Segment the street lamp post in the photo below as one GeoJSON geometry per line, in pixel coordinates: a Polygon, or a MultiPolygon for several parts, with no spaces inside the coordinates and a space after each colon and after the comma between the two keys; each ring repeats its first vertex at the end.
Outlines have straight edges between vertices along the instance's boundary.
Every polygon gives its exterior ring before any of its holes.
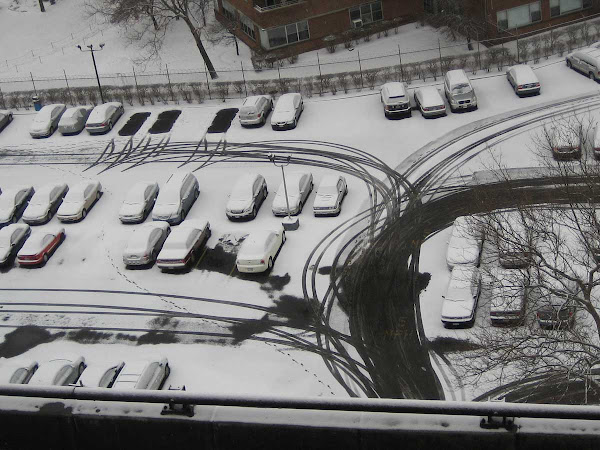
{"type": "Polygon", "coordinates": [[[85,52],[89,52],[91,55],[95,72],[96,77],[98,85],[101,103],[104,103],[103,93],[99,77],[95,59],[94,53],[103,50],[105,44],[101,43],[98,48],[95,49],[92,44],[85,46],[90,50],[84,50],[81,45],[77,45],[80,51],[85,52]]]}
{"type": "Polygon", "coordinates": [[[285,178],[284,167],[290,164],[291,155],[279,158],[279,164],[277,158],[274,154],[269,154],[269,159],[276,167],[280,167],[282,172],[282,176],[287,210],[287,216],[282,223],[283,226],[286,231],[290,231],[297,230],[299,226],[299,220],[297,217],[293,218],[291,216],[286,182],[285,178]]]}

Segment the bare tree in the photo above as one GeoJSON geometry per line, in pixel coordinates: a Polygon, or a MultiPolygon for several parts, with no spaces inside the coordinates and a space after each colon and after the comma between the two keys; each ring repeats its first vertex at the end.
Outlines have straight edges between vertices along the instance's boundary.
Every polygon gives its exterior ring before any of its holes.
{"type": "Polygon", "coordinates": [[[465,2],[462,0],[438,0],[435,13],[428,15],[428,21],[434,26],[440,28],[443,34],[451,40],[456,40],[463,35],[467,40],[469,50],[473,50],[471,40],[477,37],[485,32],[485,28],[475,14],[470,14],[465,11],[465,2]]]}
{"type": "Polygon", "coordinates": [[[223,20],[212,22],[206,29],[207,33],[206,34],[208,41],[214,44],[222,44],[227,45],[234,44],[236,49],[236,53],[239,57],[239,43],[236,34],[241,28],[241,23],[238,18],[223,17],[223,20]]]}
{"type": "Polygon", "coordinates": [[[202,33],[205,23],[205,14],[212,0],[86,0],[86,5],[90,14],[98,14],[107,18],[110,23],[122,26],[126,31],[128,40],[139,45],[142,51],[142,59],[148,60],[158,57],[166,36],[177,21],[181,19],[189,30],[212,78],[218,78],[217,73],[207,53],[202,40],[202,33]]]}

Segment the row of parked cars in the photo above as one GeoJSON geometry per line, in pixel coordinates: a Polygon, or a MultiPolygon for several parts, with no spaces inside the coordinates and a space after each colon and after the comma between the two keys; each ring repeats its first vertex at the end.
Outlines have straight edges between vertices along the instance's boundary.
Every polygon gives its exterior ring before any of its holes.
{"type": "Polygon", "coordinates": [[[29,361],[19,360],[8,362],[0,362],[0,384],[26,384],[36,386],[76,386],[90,388],[161,390],[170,373],[170,367],[167,359],[163,357],[155,357],[147,359],[128,362],[116,361],[106,363],[89,362],[82,356],[70,356],[68,357],[49,360],[40,365],[37,361],[29,361]]]}

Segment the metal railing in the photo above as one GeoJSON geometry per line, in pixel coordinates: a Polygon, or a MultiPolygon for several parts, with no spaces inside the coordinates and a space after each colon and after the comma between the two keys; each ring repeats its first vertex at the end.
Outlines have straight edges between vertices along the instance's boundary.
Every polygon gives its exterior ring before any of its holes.
{"type": "Polygon", "coordinates": [[[299,4],[304,2],[301,0],[284,0],[280,2],[273,5],[265,6],[255,5],[254,7],[258,12],[262,13],[294,5],[299,4]]]}

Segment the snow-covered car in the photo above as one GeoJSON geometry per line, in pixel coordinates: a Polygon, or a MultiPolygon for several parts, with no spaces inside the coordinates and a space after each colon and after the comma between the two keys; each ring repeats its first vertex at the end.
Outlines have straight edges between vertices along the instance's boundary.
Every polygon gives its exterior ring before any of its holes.
{"type": "Polygon", "coordinates": [[[127,194],[119,211],[119,218],[122,223],[139,223],[144,221],[150,213],[156,201],[159,191],[158,183],[154,182],[141,181],[133,185],[127,194]]]}
{"type": "Polygon", "coordinates": [[[85,125],[86,130],[91,134],[96,134],[110,131],[119,118],[123,115],[124,111],[122,103],[118,102],[109,102],[96,106],[90,113],[85,125]]]}
{"type": "Polygon", "coordinates": [[[514,90],[516,95],[520,97],[527,95],[536,95],[540,94],[541,86],[537,77],[531,68],[525,64],[521,64],[510,67],[506,73],[508,82],[510,83],[514,90]]]}
{"type": "Polygon", "coordinates": [[[288,214],[288,201],[289,203],[289,214],[296,215],[301,212],[305,203],[313,188],[313,177],[311,172],[298,172],[293,172],[286,176],[286,183],[281,183],[278,189],[272,204],[272,211],[275,216],[284,216],[288,214]],[[286,200],[286,187],[287,189],[287,203],[286,200]]]}
{"type": "Polygon", "coordinates": [[[340,175],[335,175],[331,174],[324,177],[321,181],[317,190],[313,204],[313,212],[315,216],[339,215],[341,211],[342,203],[348,191],[346,181],[344,177],[340,175]]]}
{"type": "Polygon", "coordinates": [[[592,47],[591,48],[583,49],[570,53],[566,57],[566,63],[567,67],[577,70],[587,76],[592,80],[596,81],[600,81],[600,49],[592,47]]]}
{"type": "Polygon", "coordinates": [[[501,267],[512,269],[517,268],[526,268],[531,264],[536,243],[535,235],[533,236],[530,228],[524,223],[525,217],[522,217],[518,211],[505,211],[507,212],[497,213],[496,223],[494,225],[493,235],[498,251],[498,260],[501,267]]]}
{"type": "Polygon", "coordinates": [[[208,221],[196,219],[183,221],[177,228],[172,230],[169,236],[166,240],[157,258],[157,266],[163,270],[171,270],[184,269],[188,267],[194,259],[203,242],[207,241],[211,234],[210,225],[208,221]]]}
{"type": "Polygon", "coordinates": [[[0,363],[0,385],[11,384],[27,384],[39,367],[38,361],[26,360],[28,361],[11,361],[4,363],[0,363]]]}
{"type": "Polygon", "coordinates": [[[92,108],[88,107],[76,106],[77,107],[68,108],[62,115],[58,124],[58,131],[63,135],[76,134],[82,131],[85,127],[85,125],[92,108]]]}
{"type": "Polygon", "coordinates": [[[405,83],[401,82],[388,82],[382,86],[380,93],[380,99],[383,105],[384,114],[386,118],[402,116],[410,118],[412,109],[411,106],[407,88],[405,83]]]}
{"type": "Polygon", "coordinates": [[[57,218],[62,222],[74,222],[82,220],[86,217],[89,211],[100,198],[102,194],[102,187],[99,181],[95,180],[86,180],[76,184],[70,188],[57,211],[57,218]]]}
{"type": "Polygon", "coordinates": [[[551,148],[554,159],[559,160],[574,160],[581,159],[582,154],[581,139],[583,132],[583,128],[581,124],[574,120],[563,123],[554,123],[544,126],[544,136],[547,141],[543,144],[548,144],[551,148]]]}
{"type": "Polygon", "coordinates": [[[107,363],[89,363],[79,378],[77,385],[82,387],[95,388],[111,388],[114,384],[117,378],[124,366],[124,361],[114,361],[107,363]]]}
{"type": "Polygon", "coordinates": [[[272,268],[275,260],[286,240],[286,236],[283,227],[275,230],[261,230],[251,232],[244,240],[238,252],[236,260],[236,267],[239,272],[252,273],[256,273],[263,272],[272,268]]]}
{"type": "Polygon", "coordinates": [[[594,131],[593,148],[593,153],[596,160],[600,160],[600,125],[597,124],[594,131]]]}
{"type": "Polygon", "coordinates": [[[76,383],[86,367],[85,360],[82,356],[62,359],[55,359],[42,363],[29,381],[28,385],[55,386],[66,386],[76,383]]]}
{"type": "Polygon", "coordinates": [[[295,128],[304,108],[304,104],[301,94],[297,93],[288,93],[282,95],[277,102],[271,117],[271,123],[272,129],[277,130],[295,128]]]}
{"type": "Polygon", "coordinates": [[[246,98],[241,107],[238,114],[241,126],[246,126],[266,123],[267,117],[273,108],[273,101],[271,96],[267,95],[254,95],[246,98]]]}
{"type": "Polygon", "coordinates": [[[176,172],[171,175],[161,190],[158,196],[152,212],[152,220],[158,220],[165,221],[172,225],[175,225],[183,221],[199,195],[200,191],[198,181],[192,173],[180,172],[176,172]]]}
{"type": "Polygon", "coordinates": [[[266,181],[262,175],[255,173],[248,173],[239,178],[235,184],[230,194],[226,207],[226,215],[231,220],[248,218],[255,219],[259,209],[267,197],[268,193],[267,185],[266,181]]]}
{"type": "Polygon", "coordinates": [[[13,119],[13,115],[12,111],[6,110],[0,110],[0,131],[2,131],[7,125],[11,123],[13,119]]]}
{"type": "Polygon", "coordinates": [[[474,266],[464,266],[460,265],[453,268],[447,287],[446,293],[443,297],[441,320],[445,327],[466,325],[471,327],[474,322],[476,309],[481,290],[481,276],[478,268],[474,266]]]}
{"type": "Polygon", "coordinates": [[[535,301],[538,306],[537,313],[538,322],[541,328],[550,329],[563,329],[572,327],[575,321],[576,309],[575,297],[579,294],[579,289],[577,285],[574,281],[546,277],[545,280],[539,283],[535,291],[539,292],[539,298],[535,301]]]}
{"type": "Polygon", "coordinates": [[[51,227],[47,229],[40,229],[33,231],[21,249],[17,252],[17,260],[20,266],[25,266],[44,265],[60,245],[65,237],[65,232],[63,227],[51,227]]]}
{"type": "Polygon", "coordinates": [[[524,275],[520,270],[499,268],[494,271],[490,293],[490,317],[492,325],[507,324],[517,323],[523,320],[525,312],[527,293],[527,289],[524,275]]]}
{"type": "Polygon", "coordinates": [[[123,261],[126,266],[135,266],[152,264],[156,259],[166,239],[170,232],[170,227],[168,223],[163,221],[153,221],[143,225],[134,232],[127,244],[123,254],[123,261]]]}
{"type": "Polygon", "coordinates": [[[113,389],[133,389],[156,390],[160,390],[163,386],[170,373],[170,368],[167,359],[165,357],[131,362],[127,362],[118,375],[116,380],[113,385],[113,389]]]}
{"type": "Polygon", "coordinates": [[[4,266],[10,262],[11,262],[23,245],[31,233],[29,225],[25,224],[10,224],[0,230],[0,266],[4,266]]]}
{"type": "Polygon", "coordinates": [[[48,222],[59,207],[64,197],[69,189],[66,183],[49,183],[37,189],[30,201],[22,216],[23,220],[30,225],[41,224],[48,222]]]}
{"type": "Polygon", "coordinates": [[[446,72],[444,79],[444,88],[445,96],[449,104],[451,112],[455,112],[461,110],[473,110],[477,109],[477,98],[473,87],[468,77],[463,69],[457,69],[446,72]]]}
{"type": "Polygon", "coordinates": [[[423,117],[429,118],[433,117],[446,116],[446,106],[444,101],[438,90],[435,86],[426,86],[416,90],[414,95],[415,103],[420,110],[423,117]]]}
{"type": "Polygon", "coordinates": [[[483,241],[483,234],[477,220],[467,216],[462,216],[455,219],[447,249],[446,256],[447,265],[451,270],[454,266],[461,265],[471,265],[478,266],[479,264],[483,241]]]}
{"type": "Polygon", "coordinates": [[[24,186],[10,187],[1,193],[0,198],[0,227],[7,225],[7,224],[17,222],[23,213],[35,191],[32,186],[24,186]]]}
{"type": "Polygon", "coordinates": [[[34,138],[47,137],[53,134],[56,129],[57,129],[60,118],[66,109],[66,105],[62,104],[51,104],[43,107],[39,110],[33,120],[29,130],[30,135],[34,138]]]}

